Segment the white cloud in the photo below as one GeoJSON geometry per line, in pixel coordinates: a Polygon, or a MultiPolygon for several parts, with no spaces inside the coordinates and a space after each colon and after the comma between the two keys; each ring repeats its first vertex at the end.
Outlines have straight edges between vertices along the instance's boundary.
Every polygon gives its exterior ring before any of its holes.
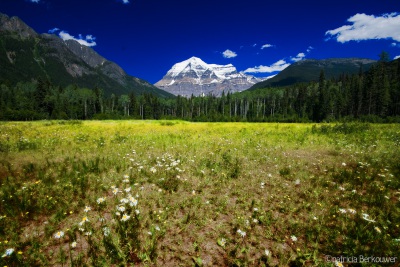
{"type": "Polygon", "coordinates": [[[306,49],[307,53],[311,52],[311,50],[315,49],[311,46],[309,46],[307,50],[306,49]]]}
{"type": "Polygon", "coordinates": [[[51,33],[52,34],[60,30],[59,28],[54,28],[49,30],[48,29],[48,33],[51,33]]]}
{"type": "Polygon", "coordinates": [[[400,55],[396,56],[395,55],[394,60],[395,60],[400,58],[400,55]]]}
{"type": "Polygon", "coordinates": [[[262,45],[261,49],[272,47],[274,45],[269,44],[266,44],[262,45]]]}
{"type": "Polygon", "coordinates": [[[123,4],[129,4],[129,0],[122,0],[123,4]]]}
{"type": "Polygon", "coordinates": [[[290,65],[290,63],[288,63],[284,60],[282,59],[278,61],[269,66],[263,66],[263,65],[252,67],[254,68],[249,68],[244,71],[246,73],[270,73],[283,70],[284,69],[290,65]]]}
{"type": "Polygon", "coordinates": [[[84,37],[83,39],[82,35],[79,35],[79,38],[76,38],[68,33],[63,31],[62,30],[59,34],[60,38],[64,40],[64,41],[69,40],[74,40],[81,44],[82,45],[91,47],[96,45],[95,39],[96,38],[91,35],[86,35],[85,39],[84,37]]]}
{"type": "Polygon", "coordinates": [[[349,22],[353,25],[345,25],[333,30],[328,30],[324,35],[330,35],[335,38],[339,42],[344,43],[350,41],[357,41],[375,39],[392,39],[400,42],[400,13],[383,14],[382,16],[367,15],[363,13],[361,14],[358,13],[347,20],[349,22]]]}
{"type": "Polygon", "coordinates": [[[222,53],[224,58],[233,58],[237,56],[237,53],[234,52],[228,49],[226,50],[222,53]]]}
{"type": "Polygon", "coordinates": [[[39,3],[41,1],[39,0],[30,0],[30,2],[35,3],[39,3]]]}
{"type": "Polygon", "coordinates": [[[297,53],[299,54],[295,57],[291,57],[291,60],[296,62],[301,60],[305,58],[305,54],[303,53],[297,53]]]}

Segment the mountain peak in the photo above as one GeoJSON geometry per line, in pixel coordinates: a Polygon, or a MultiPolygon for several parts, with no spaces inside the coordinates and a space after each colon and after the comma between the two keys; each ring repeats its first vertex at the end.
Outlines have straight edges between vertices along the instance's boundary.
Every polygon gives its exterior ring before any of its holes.
{"type": "Polygon", "coordinates": [[[4,14],[0,13],[0,32],[6,31],[16,33],[22,38],[37,37],[38,35],[33,29],[23,22],[20,18],[16,17],[15,16],[10,18],[10,17],[4,14]]]}
{"type": "Polygon", "coordinates": [[[247,89],[254,84],[263,80],[243,73],[242,72],[238,73],[235,67],[231,64],[224,65],[212,64],[208,64],[199,58],[193,56],[193,57],[173,65],[172,67],[163,78],[154,85],[166,91],[176,95],[188,96],[195,95],[211,94],[216,95],[221,95],[223,91],[228,92],[237,92],[247,89]]]}

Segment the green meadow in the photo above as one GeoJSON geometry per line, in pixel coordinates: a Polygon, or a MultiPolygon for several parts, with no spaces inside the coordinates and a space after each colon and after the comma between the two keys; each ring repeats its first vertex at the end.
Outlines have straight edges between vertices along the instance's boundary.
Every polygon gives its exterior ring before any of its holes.
{"type": "Polygon", "coordinates": [[[400,124],[291,124],[269,123],[194,123],[178,121],[39,121],[35,122],[0,122],[0,266],[343,266],[356,262],[362,266],[391,266],[400,261],[400,124]]]}

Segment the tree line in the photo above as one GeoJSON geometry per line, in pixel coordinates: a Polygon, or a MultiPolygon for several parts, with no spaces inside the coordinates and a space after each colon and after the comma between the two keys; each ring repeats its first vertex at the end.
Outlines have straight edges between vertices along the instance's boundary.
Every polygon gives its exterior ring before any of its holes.
{"type": "Polygon", "coordinates": [[[108,95],[100,88],[80,88],[75,85],[64,87],[56,86],[46,79],[40,78],[34,82],[22,83],[12,86],[5,84],[0,84],[0,120],[76,119],[80,120],[95,119],[178,119],[193,121],[260,121],[313,122],[345,120],[390,121],[400,121],[400,60],[389,62],[381,60],[365,73],[361,68],[357,75],[343,75],[334,79],[325,79],[325,73],[321,71],[318,82],[301,83],[285,87],[267,88],[237,93],[224,93],[219,97],[211,96],[199,96],[167,98],[158,97],[150,93],[136,95],[132,93],[125,95],[108,95]]]}

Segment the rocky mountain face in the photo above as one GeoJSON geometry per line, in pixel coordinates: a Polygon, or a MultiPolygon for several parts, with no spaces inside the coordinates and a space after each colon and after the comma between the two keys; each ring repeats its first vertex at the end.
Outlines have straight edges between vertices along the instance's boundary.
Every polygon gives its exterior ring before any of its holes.
{"type": "Polygon", "coordinates": [[[171,94],[161,90],[144,80],[129,75],[118,65],[104,58],[91,48],[83,45],[74,40],[63,40],[56,35],[48,34],[38,34],[21,20],[16,17],[10,17],[0,13],[0,83],[5,82],[13,84],[19,82],[36,80],[40,78],[50,80],[54,85],[67,86],[71,84],[75,84],[80,87],[84,87],[91,88],[98,87],[103,89],[106,95],[117,94],[115,95],[126,94],[133,92],[139,94],[145,92],[152,93],[158,96],[171,96],[171,94]]]}
{"type": "Polygon", "coordinates": [[[193,94],[195,96],[207,95],[211,94],[216,96],[220,96],[224,90],[225,93],[232,92],[239,92],[247,89],[256,83],[257,83],[263,80],[237,71],[235,67],[231,64],[226,65],[208,64],[196,57],[192,57],[184,61],[175,64],[160,81],[159,81],[154,85],[159,88],[175,95],[179,95],[189,97],[193,94]]]}
{"type": "Polygon", "coordinates": [[[326,79],[336,78],[344,74],[350,75],[358,73],[360,71],[367,71],[377,61],[375,60],[359,58],[331,58],[329,59],[323,59],[319,60],[313,59],[305,59],[292,64],[272,78],[253,85],[250,90],[261,88],[285,86],[294,84],[300,82],[318,81],[321,70],[323,69],[326,79]]]}

